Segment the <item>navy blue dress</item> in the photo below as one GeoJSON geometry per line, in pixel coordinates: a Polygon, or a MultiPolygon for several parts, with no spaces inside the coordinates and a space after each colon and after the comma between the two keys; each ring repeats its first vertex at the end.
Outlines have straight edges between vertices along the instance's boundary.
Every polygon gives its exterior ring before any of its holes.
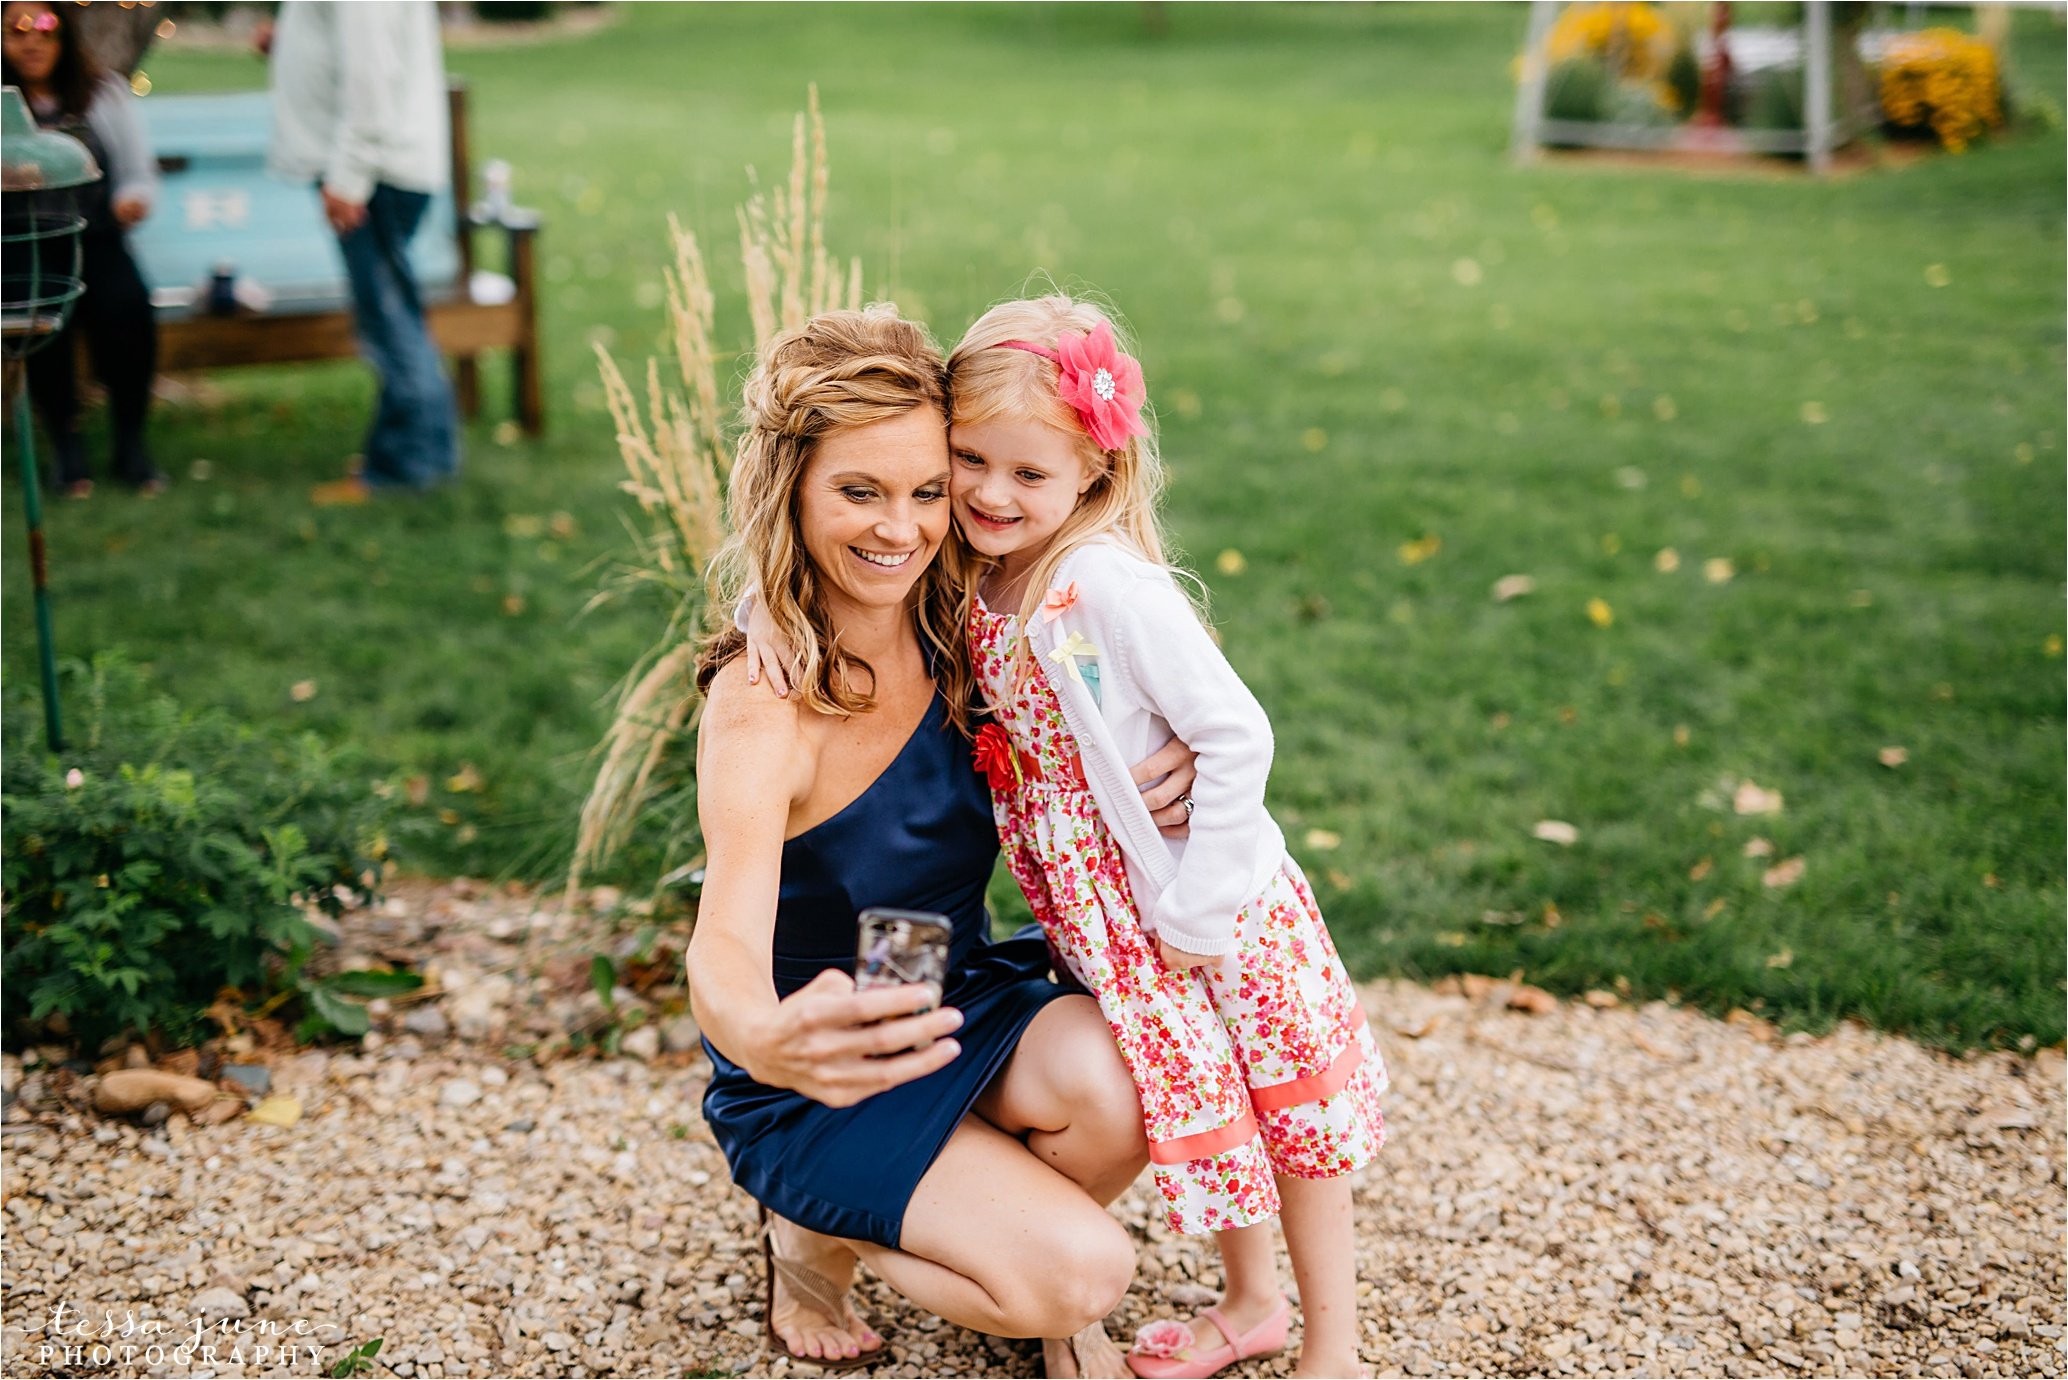
{"type": "Polygon", "coordinates": [[[913,735],[879,777],[842,811],[784,844],[772,971],[778,996],[787,996],[829,967],[852,972],[858,911],[872,904],[935,911],[952,918],[953,936],[944,1001],[964,1014],[958,1058],[932,1074],[839,1110],[757,1082],[704,1040],[714,1071],[702,1109],[737,1183],[771,1210],[813,1231],[897,1248],[909,1199],[954,1129],[1009,1057],[1033,1016],[1066,990],[1051,980],[1047,944],[1032,925],[1007,941],[991,942],[984,898],[998,848],[988,789],[973,765],[969,741],[955,731],[937,695],[913,735]]]}

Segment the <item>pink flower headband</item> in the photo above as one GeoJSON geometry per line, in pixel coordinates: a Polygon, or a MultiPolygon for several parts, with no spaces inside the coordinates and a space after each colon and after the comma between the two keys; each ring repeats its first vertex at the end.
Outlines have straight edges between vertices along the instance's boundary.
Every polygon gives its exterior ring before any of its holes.
{"type": "Polygon", "coordinates": [[[1137,361],[1117,348],[1109,325],[1101,321],[1090,333],[1062,332],[1053,350],[1027,340],[1007,340],[994,347],[1016,349],[1048,358],[1058,365],[1058,394],[1076,411],[1088,434],[1103,451],[1123,449],[1130,437],[1148,435],[1139,413],[1145,399],[1142,371],[1137,361]]]}

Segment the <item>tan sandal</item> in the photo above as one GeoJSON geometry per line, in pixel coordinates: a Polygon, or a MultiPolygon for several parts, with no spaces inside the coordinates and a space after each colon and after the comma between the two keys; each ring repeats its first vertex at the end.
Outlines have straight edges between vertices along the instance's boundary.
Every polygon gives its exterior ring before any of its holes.
{"type": "Polygon", "coordinates": [[[782,1341],[773,1322],[775,1283],[779,1276],[785,1288],[837,1323],[851,1315],[880,1337],[882,1331],[866,1320],[852,1305],[851,1291],[841,1289],[813,1269],[781,1259],[775,1252],[773,1243],[774,1217],[766,1206],[760,1206],[760,1233],[764,1259],[765,1306],[764,1321],[767,1341],[794,1362],[830,1371],[857,1370],[889,1359],[886,1345],[881,1344],[851,1357],[815,1357],[797,1353],[782,1341]]]}

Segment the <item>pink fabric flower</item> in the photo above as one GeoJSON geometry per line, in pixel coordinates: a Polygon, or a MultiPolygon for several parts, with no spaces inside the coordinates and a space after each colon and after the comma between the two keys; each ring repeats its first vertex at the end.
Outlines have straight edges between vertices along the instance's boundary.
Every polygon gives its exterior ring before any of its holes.
{"type": "Polygon", "coordinates": [[[1118,350],[1109,325],[1101,321],[1090,333],[1064,332],[1058,336],[1056,356],[1059,369],[1058,390],[1063,400],[1076,410],[1095,443],[1104,451],[1123,448],[1130,437],[1148,434],[1139,416],[1146,395],[1139,362],[1118,350]]]}
{"type": "Polygon", "coordinates": [[[1179,1321],[1166,1319],[1151,1323],[1138,1330],[1132,1348],[1135,1354],[1159,1359],[1174,1360],[1184,1359],[1197,1340],[1190,1327],[1179,1321]]]}
{"type": "Polygon", "coordinates": [[[1078,585],[1074,581],[1060,589],[1052,588],[1047,591],[1040,610],[1044,622],[1052,623],[1064,613],[1074,606],[1078,598],[1078,585]]]}

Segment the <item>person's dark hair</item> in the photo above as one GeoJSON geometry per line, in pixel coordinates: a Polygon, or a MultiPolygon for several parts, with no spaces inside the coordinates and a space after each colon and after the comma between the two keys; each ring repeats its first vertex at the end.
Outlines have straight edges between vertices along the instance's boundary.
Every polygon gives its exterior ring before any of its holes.
{"type": "MultiPolygon", "coordinates": [[[[99,65],[83,47],[68,4],[60,3],[44,6],[58,18],[59,56],[48,83],[65,114],[74,118],[84,118],[94,98],[102,73],[99,65]]],[[[5,83],[21,88],[23,81],[13,65],[0,58],[0,72],[4,72],[5,83]]]]}

